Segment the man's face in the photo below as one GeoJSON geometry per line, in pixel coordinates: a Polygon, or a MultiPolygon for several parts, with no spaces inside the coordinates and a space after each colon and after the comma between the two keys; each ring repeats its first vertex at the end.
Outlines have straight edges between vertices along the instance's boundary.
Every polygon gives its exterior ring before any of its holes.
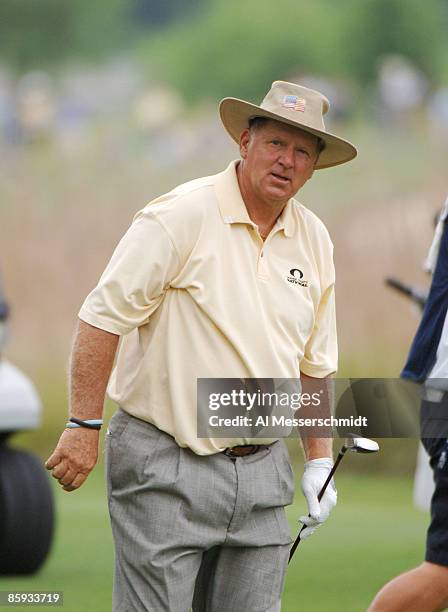
{"type": "Polygon", "coordinates": [[[240,152],[243,160],[242,171],[246,188],[250,191],[250,196],[270,205],[287,202],[306,182],[312,176],[318,155],[318,139],[313,135],[292,126],[274,120],[270,120],[253,131],[246,129],[242,134],[240,140],[240,152]]]}

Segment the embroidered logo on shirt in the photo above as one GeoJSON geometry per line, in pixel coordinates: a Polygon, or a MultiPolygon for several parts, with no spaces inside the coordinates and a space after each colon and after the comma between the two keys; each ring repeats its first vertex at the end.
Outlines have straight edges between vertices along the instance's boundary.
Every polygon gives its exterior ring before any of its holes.
{"type": "Polygon", "coordinates": [[[289,283],[296,284],[304,287],[308,287],[309,286],[309,282],[303,279],[304,274],[301,270],[297,268],[294,268],[289,271],[289,275],[286,277],[289,283]]]}

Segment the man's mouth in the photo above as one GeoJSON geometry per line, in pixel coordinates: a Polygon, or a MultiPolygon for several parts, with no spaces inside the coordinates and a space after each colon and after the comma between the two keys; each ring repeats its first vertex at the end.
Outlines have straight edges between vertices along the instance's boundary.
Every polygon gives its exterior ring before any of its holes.
{"type": "Polygon", "coordinates": [[[291,181],[290,180],[287,176],[286,178],[286,176],[274,173],[271,173],[272,176],[279,181],[285,184],[291,181]]]}

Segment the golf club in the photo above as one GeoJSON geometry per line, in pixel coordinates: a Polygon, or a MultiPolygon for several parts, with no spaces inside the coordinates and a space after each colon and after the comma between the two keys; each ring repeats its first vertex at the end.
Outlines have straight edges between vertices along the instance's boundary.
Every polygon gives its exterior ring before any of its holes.
{"type": "MultiPolygon", "coordinates": [[[[332,478],[339,464],[347,451],[358,453],[371,453],[376,452],[380,449],[378,443],[367,438],[352,436],[346,439],[327,478],[324,483],[318,495],[318,501],[320,502],[324,494],[326,489],[332,478]]],[[[290,562],[301,540],[300,536],[302,532],[307,526],[303,524],[291,549],[288,563],[290,562]]]]}

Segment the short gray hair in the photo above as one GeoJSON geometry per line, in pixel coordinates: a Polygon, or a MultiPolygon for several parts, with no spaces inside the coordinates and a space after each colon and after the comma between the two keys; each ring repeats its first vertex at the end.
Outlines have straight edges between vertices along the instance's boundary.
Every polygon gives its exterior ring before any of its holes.
{"type": "MultiPolygon", "coordinates": [[[[254,132],[264,126],[267,122],[271,120],[269,117],[259,116],[256,116],[249,118],[248,125],[250,131],[254,132]]],[[[325,149],[326,145],[325,141],[321,138],[311,132],[308,132],[317,138],[317,150],[318,156],[325,149]]]]}

